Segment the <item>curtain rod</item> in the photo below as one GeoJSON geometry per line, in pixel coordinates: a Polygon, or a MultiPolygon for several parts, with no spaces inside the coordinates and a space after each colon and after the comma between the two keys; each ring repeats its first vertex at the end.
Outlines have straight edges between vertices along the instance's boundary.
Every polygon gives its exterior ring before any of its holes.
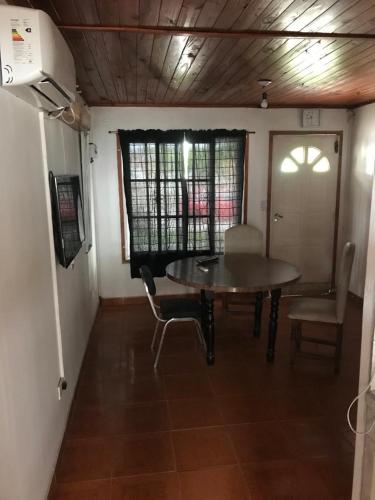
{"type": "MultiPolygon", "coordinates": [[[[110,134],[118,134],[118,130],[111,130],[107,132],[110,134]]],[[[253,131],[246,130],[246,133],[250,134],[254,134],[257,132],[253,131]]]]}

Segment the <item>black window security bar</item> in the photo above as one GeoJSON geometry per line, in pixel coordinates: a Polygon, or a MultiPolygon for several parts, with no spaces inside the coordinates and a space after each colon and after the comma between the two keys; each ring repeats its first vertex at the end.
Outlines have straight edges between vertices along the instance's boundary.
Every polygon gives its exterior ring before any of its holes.
{"type": "Polygon", "coordinates": [[[130,235],[130,260],[132,277],[139,277],[139,267],[143,264],[150,265],[154,276],[164,276],[165,266],[171,261],[188,256],[223,252],[223,232],[232,225],[241,223],[243,186],[243,172],[246,131],[213,130],[205,131],[179,130],[162,131],[158,130],[140,130],[130,131],[118,130],[123,157],[124,173],[124,184],[130,235]]]}

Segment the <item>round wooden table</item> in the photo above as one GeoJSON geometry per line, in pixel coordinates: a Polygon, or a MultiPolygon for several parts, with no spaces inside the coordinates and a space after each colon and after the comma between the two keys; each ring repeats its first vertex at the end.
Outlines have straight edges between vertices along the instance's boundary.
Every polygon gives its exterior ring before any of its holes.
{"type": "Polygon", "coordinates": [[[168,278],[177,283],[201,290],[202,316],[202,325],[205,335],[207,347],[207,364],[213,364],[215,359],[214,346],[215,337],[214,330],[214,310],[213,305],[215,292],[256,292],[254,328],[254,336],[259,337],[261,329],[262,300],[265,291],[271,291],[271,307],[269,320],[267,358],[268,362],[274,360],[276,338],[277,333],[278,308],[282,285],[283,286],[296,282],[301,276],[297,268],[291,264],[284,261],[253,255],[233,254],[219,256],[218,262],[202,265],[209,269],[206,273],[197,266],[197,257],[183,259],[170,263],[165,270],[168,278]]]}

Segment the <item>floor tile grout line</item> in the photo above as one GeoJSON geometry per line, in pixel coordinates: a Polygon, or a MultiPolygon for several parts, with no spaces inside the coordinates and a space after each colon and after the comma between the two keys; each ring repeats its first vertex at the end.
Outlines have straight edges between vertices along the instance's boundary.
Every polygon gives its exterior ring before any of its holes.
{"type": "MultiPolygon", "coordinates": [[[[226,398],[231,398],[248,397],[254,400],[257,397],[253,395],[250,389],[248,391],[232,392],[227,391],[225,392],[218,392],[212,389],[212,394],[204,396],[196,396],[188,397],[184,396],[180,397],[170,397],[158,398],[147,400],[142,399],[131,401],[124,400],[123,402],[103,402],[102,404],[96,403],[83,403],[78,401],[80,400],[75,401],[75,406],[82,407],[90,409],[90,408],[94,409],[100,407],[107,408],[111,408],[127,406],[135,406],[150,405],[160,401],[173,400],[187,400],[196,399],[217,398],[221,399],[226,398]]],[[[272,394],[276,396],[282,396],[288,394],[290,390],[293,393],[305,393],[307,388],[301,387],[295,387],[297,388],[279,389],[273,393],[272,389],[272,394]]],[[[334,393],[337,388],[333,386],[332,390],[334,393]]],[[[181,374],[181,376],[187,376],[192,374],[181,374]]],[[[316,390],[311,387],[311,391],[313,392],[316,390]]],[[[210,379],[210,387],[212,387],[212,383],[210,379]]]]}
{"type": "MultiPolygon", "coordinates": [[[[167,431],[164,429],[160,430],[137,433],[110,434],[109,437],[114,437],[118,435],[123,436],[138,436],[164,432],[169,432],[171,437],[173,432],[177,432],[187,430],[191,430],[215,428],[220,428],[228,426],[228,425],[232,427],[247,425],[253,425],[266,422],[271,420],[261,420],[263,419],[255,421],[247,421],[228,424],[224,421],[222,425],[220,424],[187,428],[179,428],[173,429],[171,428],[167,431]]],[[[147,405],[150,403],[164,402],[169,410],[172,401],[189,400],[198,398],[166,398],[162,400],[133,401],[125,402],[124,406],[130,406],[128,407],[147,405]]],[[[317,416],[315,415],[312,417],[302,417],[298,416],[290,417],[286,417],[283,419],[274,419],[270,422],[279,421],[284,422],[305,420],[332,421],[328,416],[321,415],[317,416]]],[[[203,370],[199,370],[199,374],[204,373],[208,378],[212,390],[212,371],[205,366],[203,370]]],[[[225,397],[227,394],[220,394],[213,391],[212,398],[215,402],[219,398],[225,397]]],[[[188,375],[195,372],[177,373],[172,373],[162,374],[161,376],[188,375]]],[[[318,459],[318,455],[310,456],[304,456],[301,458],[308,460],[318,459]]],[[[234,394],[230,391],[227,396],[241,396],[245,393],[242,392],[234,394]]],[[[74,437],[71,439],[91,439],[91,437],[83,436],[74,437]]],[[[223,416],[223,409],[222,405],[218,405],[220,415],[223,416]]],[[[331,458],[335,455],[330,454],[328,455],[320,455],[324,458],[331,458]]],[[[151,376],[142,373],[142,376],[151,378],[151,376]]],[[[228,370],[235,366],[231,364],[232,365],[228,365],[228,370]]],[[[304,386],[302,385],[297,389],[304,390],[304,386]]],[[[93,436],[100,439],[103,436],[93,436]]],[[[348,456],[352,454],[346,450],[348,456]]],[[[136,372],[134,377],[139,377],[136,372]]],[[[286,387],[290,384],[289,383],[286,383],[286,387]]],[[[293,457],[298,459],[301,457],[293,457]]],[[[238,457],[236,461],[240,461],[238,457]]]]}
{"type": "Polygon", "coordinates": [[[251,492],[245,476],[245,473],[243,469],[242,463],[237,452],[235,444],[233,440],[229,429],[227,427],[229,426],[226,426],[226,432],[230,443],[239,468],[243,484],[247,493],[248,499],[251,500],[251,492]]]}
{"type": "MultiPolygon", "coordinates": [[[[326,455],[322,454],[322,455],[299,456],[297,455],[287,458],[264,459],[260,460],[249,460],[241,462],[243,466],[251,465],[255,465],[271,463],[298,462],[302,460],[312,461],[316,460],[325,459],[337,458],[335,454],[333,455],[326,455]]],[[[354,452],[352,453],[345,453],[345,456],[349,455],[354,457],[354,452]]]]}
{"type": "Polygon", "coordinates": [[[275,424],[275,422],[282,424],[293,423],[304,423],[317,421],[328,422],[333,422],[329,417],[309,417],[278,419],[279,418],[272,419],[230,423],[232,422],[225,422],[223,417],[223,424],[203,425],[191,427],[173,428],[170,413],[169,402],[167,399],[168,418],[169,428],[156,430],[134,432],[134,431],[126,433],[126,432],[109,433],[104,435],[84,436],[74,436],[66,437],[66,441],[92,440],[97,439],[103,439],[134,436],[135,437],[146,436],[155,434],[184,432],[189,431],[204,430],[212,428],[241,427],[239,426],[254,426],[262,424],[275,424]]]}
{"type": "Polygon", "coordinates": [[[87,483],[123,479],[134,479],[144,477],[148,477],[172,474],[192,473],[201,471],[218,470],[233,468],[237,466],[240,468],[243,466],[251,465],[252,466],[271,463],[275,464],[286,463],[298,463],[302,460],[303,461],[312,462],[320,460],[329,460],[336,459],[337,455],[316,455],[312,456],[295,456],[288,458],[253,461],[239,462],[224,464],[217,464],[209,466],[200,467],[195,469],[175,470],[170,469],[161,471],[144,472],[128,474],[121,473],[117,475],[111,474],[111,475],[98,478],[60,481],[55,484],[59,485],[81,483],[87,483]]]}
{"type": "MultiPolygon", "coordinates": [[[[171,449],[172,451],[174,466],[175,471],[178,472],[177,463],[177,456],[175,448],[171,431],[169,431],[169,437],[171,449]]],[[[171,416],[170,411],[169,404],[167,401],[167,411],[169,423],[171,426],[171,416]]],[[[182,494],[181,486],[180,484],[180,491],[182,494]]]]}
{"type": "MultiPolygon", "coordinates": [[[[219,470],[236,467],[239,464],[235,463],[229,463],[227,464],[220,464],[195,468],[194,469],[176,470],[169,469],[160,471],[152,471],[135,473],[127,474],[122,473],[116,474],[112,474],[108,476],[100,477],[89,479],[76,479],[72,480],[60,481],[55,484],[59,485],[68,485],[79,483],[88,483],[104,481],[111,481],[122,479],[134,479],[146,477],[154,477],[163,475],[174,474],[190,473],[202,471],[215,470],[219,470]]],[[[331,458],[329,457],[312,457],[312,459],[325,458],[331,458]]],[[[259,462],[255,462],[256,465],[259,462]]]]}
{"type": "MultiPolygon", "coordinates": [[[[172,432],[170,432],[170,438],[172,450],[174,461],[175,468],[177,475],[179,488],[180,500],[181,500],[185,497],[182,486],[181,476],[177,466],[177,456],[175,447],[172,435],[172,432]]],[[[172,426],[172,421],[170,407],[169,401],[167,401],[167,409],[170,426],[172,426]]]]}

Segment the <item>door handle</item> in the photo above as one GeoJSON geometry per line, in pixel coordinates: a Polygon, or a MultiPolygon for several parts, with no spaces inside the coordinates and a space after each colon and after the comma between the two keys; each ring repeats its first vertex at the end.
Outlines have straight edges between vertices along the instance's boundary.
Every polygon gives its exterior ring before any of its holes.
{"type": "Polygon", "coordinates": [[[277,212],[275,212],[273,218],[274,216],[274,222],[278,222],[281,219],[283,219],[283,215],[277,212]]]}

